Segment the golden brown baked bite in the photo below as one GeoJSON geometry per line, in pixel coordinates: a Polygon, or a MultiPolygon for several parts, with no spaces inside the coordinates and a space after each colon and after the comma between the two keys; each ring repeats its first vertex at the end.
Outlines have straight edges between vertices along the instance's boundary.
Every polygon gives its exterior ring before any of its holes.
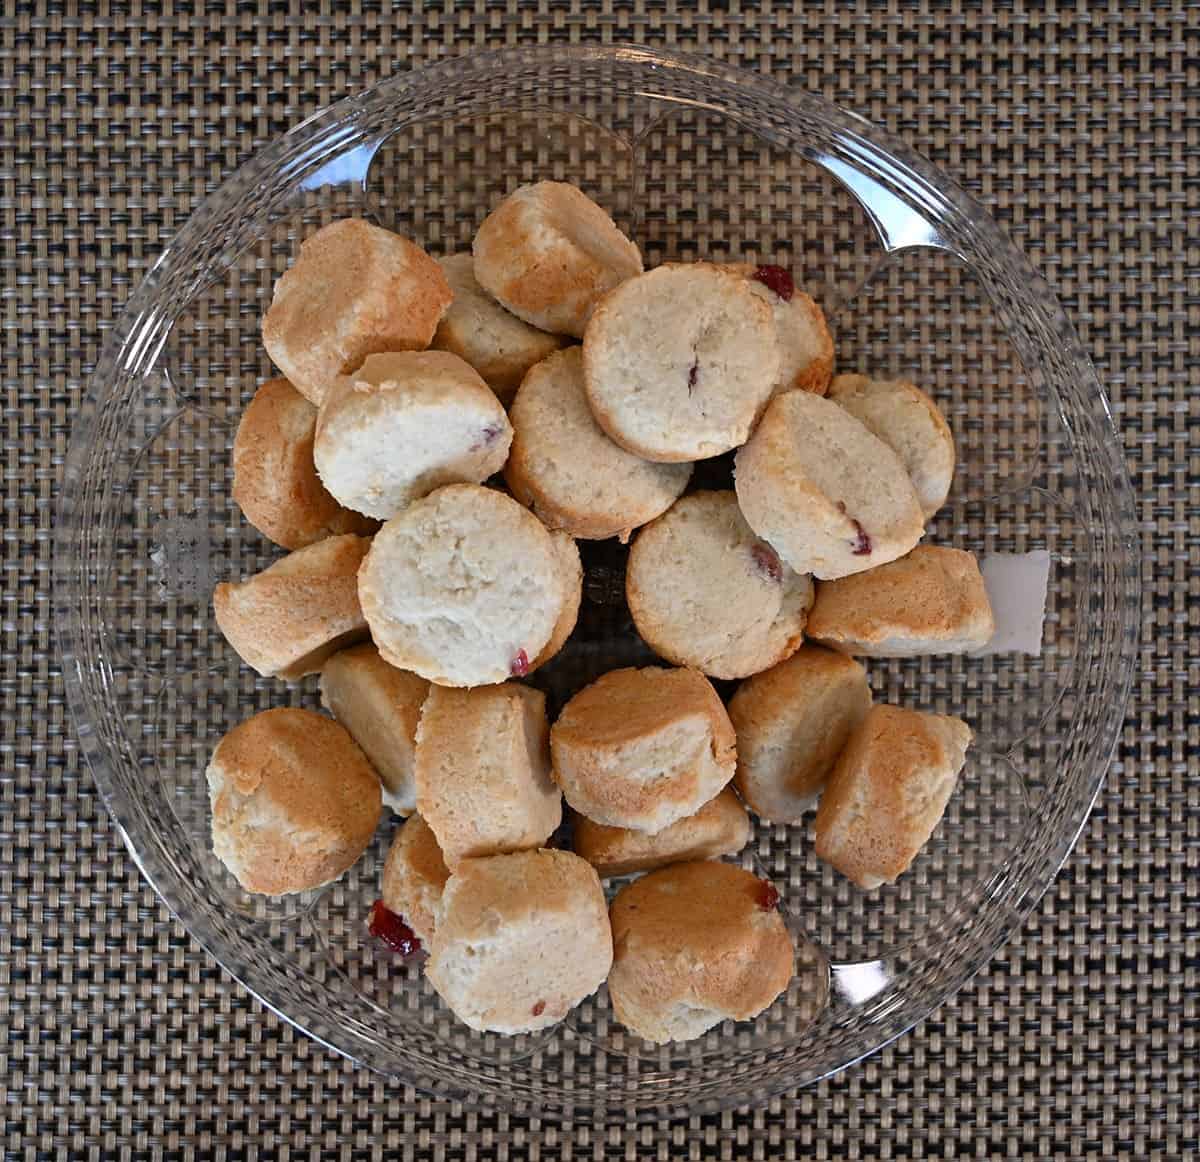
{"type": "Polygon", "coordinates": [[[619,891],[610,908],[615,957],[607,986],[616,1018],[631,1031],[654,1043],[694,1039],[725,1019],[748,1020],[768,1008],[787,987],[793,972],[795,954],[791,937],[776,906],[779,896],[773,886],[739,867],[719,862],[677,863],[644,876],[619,891]]]}
{"type": "Polygon", "coordinates": [[[971,729],[959,719],[886,705],[873,706],[842,752],[821,798],[815,822],[816,854],[865,890],[896,881],[908,868],[933,833],[952,794],[972,737],[971,729]]]}

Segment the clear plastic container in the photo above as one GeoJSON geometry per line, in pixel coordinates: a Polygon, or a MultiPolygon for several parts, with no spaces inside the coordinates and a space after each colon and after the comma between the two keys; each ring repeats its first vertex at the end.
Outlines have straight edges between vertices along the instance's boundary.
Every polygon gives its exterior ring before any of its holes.
{"type": "MultiPolygon", "coordinates": [[[[555,46],[462,58],[392,80],[319,114],[258,153],[197,210],[138,288],[107,340],[71,438],[55,552],[55,602],[70,704],[100,791],[142,871],[194,936],[265,1004],[336,1051],[437,1093],[561,1114],[620,1117],[742,1103],[818,1079],[872,1052],[922,1019],[982,966],[1043,893],[1073,844],[1099,788],[1123,716],[1138,626],[1140,582],[1131,493],[1105,401],[1090,364],[1050,291],[979,206],[929,164],[859,118],[811,96],[713,64],[633,48],[571,49],[555,46]],[[908,375],[935,393],[955,429],[960,467],[949,505],[935,520],[930,539],[984,552],[1048,550],[1052,563],[1042,652],[871,663],[875,697],[963,715],[979,738],[943,823],[911,871],[894,886],[864,894],[815,859],[810,828],[757,826],[743,861],[777,881],[801,954],[793,988],[755,1022],[718,1027],[697,1042],[654,1048],[615,1023],[604,989],[548,1032],[515,1038],[475,1034],[452,1018],[420,974],[368,938],[365,921],[393,824],[386,819],[366,858],[334,886],[276,902],[246,895],[209,853],[205,763],[218,738],[237,721],[274,704],[317,705],[314,679],[298,687],[256,678],[225,645],[210,611],[213,583],[259,569],[279,554],[244,521],[230,497],[230,448],[240,411],[270,367],[259,342],[260,317],[299,240],[318,225],[345,214],[367,215],[442,254],[466,247],[486,210],[515,184],[546,177],[573,180],[607,206],[653,262],[704,257],[778,262],[794,268],[831,317],[841,369],[908,375]]],[[[603,669],[645,658],[623,603],[619,547],[583,543],[587,575],[581,624],[566,656],[545,675],[554,702],[603,669]]]]}

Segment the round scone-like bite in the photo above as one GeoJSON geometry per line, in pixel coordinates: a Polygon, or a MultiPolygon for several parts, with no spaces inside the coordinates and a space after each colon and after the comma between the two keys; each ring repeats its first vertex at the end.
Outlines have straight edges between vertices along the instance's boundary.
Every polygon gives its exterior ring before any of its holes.
{"type": "Polygon", "coordinates": [[[919,545],[907,555],[875,570],[819,584],[809,626],[810,636],[843,653],[868,657],[908,657],[933,654],[956,654],[982,648],[994,636],[995,624],[988,595],[977,561],[972,553],[942,546],[919,545]]]}
{"type": "Polygon", "coordinates": [[[953,791],[972,738],[971,729],[958,718],[881,705],[873,706],[841,755],[821,797],[815,821],[815,853],[864,890],[893,882],[907,869],[935,830],[953,791]]]}
{"type": "Polygon", "coordinates": [[[452,868],[467,858],[538,847],[547,841],[562,820],[561,794],[551,778],[544,693],[521,684],[508,684],[459,690],[432,686],[423,707],[417,734],[415,773],[417,810],[434,832],[447,865],[452,868]]]}
{"type": "Polygon", "coordinates": [[[206,772],[212,813],[212,840],[214,853],[248,892],[277,896],[317,887],[341,876],[361,855],[371,840],[381,812],[380,783],[366,758],[345,729],[321,714],[298,708],[278,708],[259,713],[230,730],[216,746],[206,772]]]}
{"type": "Polygon", "coordinates": [[[368,642],[332,655],[322,666],[320,684],[322,704],[344,725],[375,767],[382,783],[384,802],[401,816],[415,810],[415,788],[413,778],[415,739],[421,708],[428,692],[429,682],[417,675],[395,668],[381,658],[375,646],[368,642]]]}
{"type": "Polygon", "coordinates": [[[775,393],[798,389],[824,395],[829,388],[834,362],[833,340],[823,310],[810,296],[796,288],[791,273],[782,266],[733,263],[728,268],[747,278],[752,289],[771,305],[775,320],[781,360],[775,393]]]}
{"type": "Polygon", "coordinates": [[[276,283],[272,302],[263,320],[262,331],[266,351],[295,387],[312,402],[319,406],[336,378],[357,368],[368,354],[426,348],[453,296],[441,267],[415,243],[360,219],[348,217],[325,226],[303,242],[297,259],[276,283]]]}
{"type": "Polygon", "coordinates": [[[513,432],[501,403],[476,372],[458,356],[440,351],[372,354],[355,373],[338,379],[320,410],[314,447],[315,464],[327,489],[347,507],[380,519],[389,519],[413,501],[448,483],[479,483],[504,466],[513,432]]]}
{"type": "Polygon", "coordinates": [[[612,670],[576,694],[563,709],[551,731],[553,775],[571,806],[579,813],[599,823],[655,833],[692,814],[717,795],[733,776],[736,760],[734,732],[721,700],[707,679],[696,670],[648,667],[612,670]]]}
{"type": "Polygon", "coordinates": [[[772,309],[741,276],[713,264],[697,263],[662,267],[628,281],[606,296],[592,315],[583,344],[586,389],[590,408],[601,427],[627,450],[653,461],[690,461],[719,455],[745,442],[777,383],[780,358],[772,309]]]}
{"type": "Polygon", "coordinates": [[[616,1018],[634,1033],[654,1043],[692,1040],[726,1019],[749,1020],[768,1008],[787,987],[793,974],[795,955],[792,939],[776,906],[779,898],[774,886],[742,868],[723,862],[679,863],[650,873],[623,888],[613,901],[610,912],[615,956],[607,985],[616,1018]]]}
{"type": "Polygon", "coordinates": [[[330,655],[366,637],[367,626],[359,600],[357,574],[372,542],[367,538],[350,534],[330,537],[288,555],[257,574],[240,582],[221,582],[214,588],[213,605],[218,627],[242,660],[263,676],[275,676],[291,681],[319,671],[330,655]]]}
{"type": "Polygon", "coordinates": [[[414,813],[397,829],[384,864],[380,888],[382,901],[387,908],[401,918],[427,947],[435,930],[436,914],[449,873],[435,835],[424,819],[414,813]]]}
{"type": "Polygon", "coordinates": [[[855,417],[896,452],[909,474],[926,518],[936,513],[945,502],[951,486],[956,462],[953,434],[933,400],[915,384],[900,380],[878,380],[860,375],[838,375],[829,386],[829,397],[855,417]]]}
{"type": "Polygon", "coordinates": [[[717,858],[742,851],[749,838],[750,824],[746,810],[732,789],[727,787],[694,814],[679,820],[653,835],[633,829],[610,827],[576,815],[574,823],[574,851],[595,867],[602,879],[650,870],[674,863],[717,858]]]}
{"type": "Polygon", "coordinates": [[[841,752],[869,709],[872,700],[865,669],[849,657],[807,644],[792,657],[742,683],[729,703],[729,714],[737,735],[738,757],[735,785],[744,802],[761,818],[776,823],[796,823],[815,804],[841,752]]]}
{"type": "Polygon", "coordinates": [[[544,331],[581,337],[597,300],[622,282],[642,272],[642,259],[636,244],[626,237],[604,210],[573,185],[544,181],[516,189],[485,218],[473,241],[474,275],[479,284],[515,316],[544,331]]]}
{"type": "Polygon", "coordinates": [[[738,502],[749,525],[797,572],[814,574],[818,579],[833,579],[875,568],[909,552],[924,534],[924,517],[913,485],[897,454],[844,409],[827,399],[808,392],[793,391],[774,397],[751,439],[736,453],[735,485],[738,502]]]}
{"type": "Polygon", "coordinates": [[[260,386],[243,413],[234,441],[232,495],[249,522],[273,542],[289,550],[300,549],[325,538],[348,533],[367,534],[375,530],[375,522],[340,505],[322,484],[314,465],[313,448],[318,410],[285,379],[272,379],[260,386]]]}
{"type": "Polygon", "coordinates": [[[447,881],[437,913],[426,974],[438,993],[459,1019],[475,1030],[512,1034],[531,1031],[557,1023],[578,1003],[596,991],[607,977],[613,958],[612,936],[602,887],[594,868],[572,853],[558,850],[534,850],[463,861],[447,881]]]}
{"type": "Polygon", "coordinates": [[[578,346],[554,354],[530,369],[509,411],[514,430],[510,456],[505,468],[505,478],[515,497],[532,509],[550,528],[559,528],[583,539],[627,538],[632,530],[664,512],[682,493],[692,472],[691,464],[662,464],[641,459],[618,445],[596,424],[585,395],[582,352],[578,346]]]}
{"type": "Polygon", "coordinates": [[[510,403],[528,369],[564,345],[564,339],[531,326],[505,309],[479,286],[474,275],[474,259],[470,253],[462,253],[439,259],[455,298],[438,327],[431,347],[457,355],[473,367],[505,406],[510,403]]]}
{"type": "Polygon", "coordinates": [[[736,679],[761,671],[791,654],[800,646],[813,593],[811,577],[795,573],[745,522],[733,491],[700,491],[681,498],[672,508],[641,531],[630,550],[626,574],[626,598],[638,632],[657,653],[675,664],[691,666],[717,678],[736,679]]]}
{"type": "Polygon", "coordinates": [[[562,554],[541,522],[511,497],[482,486],[460,484],[446,486],[414,503],[383,526],[360,570],[359,589],[363,611],[381,655],[390,663],[445,686],[478,686],[525,674],[543,652],[560,622],[565,591],[562,554]]]}

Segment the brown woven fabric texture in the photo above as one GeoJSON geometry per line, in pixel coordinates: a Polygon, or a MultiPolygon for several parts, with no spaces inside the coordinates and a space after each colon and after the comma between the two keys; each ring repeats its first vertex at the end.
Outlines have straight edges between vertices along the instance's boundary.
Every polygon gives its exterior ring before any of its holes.
{"type": "Polygon", "coordinates": [[[675,0],[384,5],[358,1],[320,8],[217,0],[205,5],[8,2],[0,19],[0,257],[3,270],[4,523],[0,695],[0,1139],[13,1159],[46,1154],[491,1159],[1062,1157],[1163,1159],[1190,1156],[1200,1135],[1197,1013],[1200,913],[1200,586],[1200,99],[1200,6],[1190,3],[1037,6],[747,5],[675,0]],[[1076,852],[1022,931],[958,997],[885,1051],[827,1082],[746,1110],[632,1126],[561,1124],[465,1111],[379,1079],[322,1050],[252,1000],[188,937],[139,877],[80,760],[63,700],[48,593],[56,489],[74,413],[104,332],[129,292],[199,199],[260,144],[327,103],[389,75],[486,45],[617,40],[698,51],[818,92],[896,131],[980,196],[1055,288],[1094,358],[1114,405],[1138,499],[1146,557],[1145,638],[1119,754],[1076,852]]]}

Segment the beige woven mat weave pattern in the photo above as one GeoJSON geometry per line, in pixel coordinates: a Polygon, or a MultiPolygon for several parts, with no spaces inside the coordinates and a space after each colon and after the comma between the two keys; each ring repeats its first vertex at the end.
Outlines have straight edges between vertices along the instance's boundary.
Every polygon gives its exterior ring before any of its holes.
{"type": "Polygon", "coordinates": [[[2,286],[4,487],[0,699],[0,1141],[13,1159],[47,1154],[475,1159],[1110,1157],[1187,1158],[1200,1138],[1197,1014],[1200,892],[1200,460],[1200,7],[1193,3],[926,6],[602,0],[384,6],[356,1],[312,11],[270,3],[10,3],[0,14],[0,255],[2,286]],[[190,939],[140,880],[80,761],[63,703],[48,596],[51,522],[71,421],[105,326],[196,201],[261,143],[334,99],[401,70],[487,45],[632,40],[714,56],[818,92],[894,129],[980,196],[1054,286],[1094,357],[1121,427],[1146,545],[1145,637],[1119,755],[1076,852],[1022,931],[969,987],[892,1047],[828,1082],[745,1111],[634,1126],[549,1123],[466,1111],[380,1080],[323,1051],[247,997],[190,939]]]}

